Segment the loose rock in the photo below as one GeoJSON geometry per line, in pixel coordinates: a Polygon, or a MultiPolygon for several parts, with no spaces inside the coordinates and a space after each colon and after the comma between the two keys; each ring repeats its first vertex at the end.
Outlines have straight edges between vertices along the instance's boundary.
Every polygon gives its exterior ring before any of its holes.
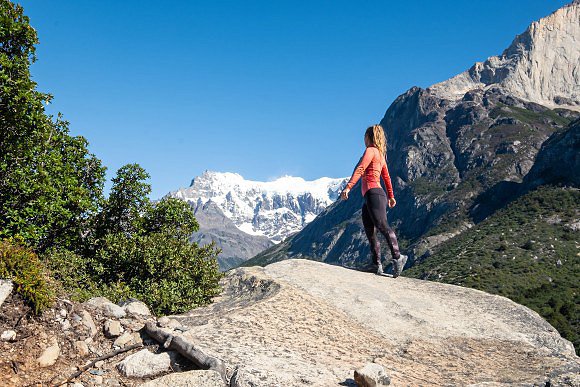
{"type": "Polygon", "coordinates": [[[113,344],[114,346],[123,347],[134,339],[132,334],[128,332],[125,332],[115,340],[113,344]]]}
{"type": "Polygon", "coordinates": [[[363,368],[354,371],[354,377],[355,381],[359,387],[372,387],[385,386],[390,385],[390,377],[386,373],[384,369],[381,365],[374,363],[367,363],[363,368]]]}
{"type": "Polygon", "coordinates": [[[149,309],[146,304],[140,301],[136,300],[133,300],[122,304],[122,308],[126,311],[125,312],[130,314],[137,315],[150,316],[151,314],[150,310],[149,309]]]}
{"type": "Polygon", "coordinates": [[[16,333],[14,330],[6,330],[1,334],[0,339],[3,341],[15,341],[16,339],[17,334],[16,333]]]}
{"type": "Polygon", "coordinates": [[[90,336],[92,337],[96,335],[98,331],[93,319],[92,318],[90,314],[86,311],[82,309],[79,313],[81,318],[81,323],[87,328],[88,328],[90,336]]]}
{"type": "Polygon", "coordinates": [[[116,320],[107,320],[104,325],[104,332],[106,336],[107,337],[111,338],[120,336],[123,331],[123,329],[120,322],[116,320]]]}
{"type": "Polygon", "coordinates": [[[60,348],[57,342],[55,340],[53,344],[45,349],[41,356],[37,360],[41,368],[42,367],[46,367],[54,365],[56,362],[60,353],[60,348]]]}
{"type": "Polygon", "coordinates": [[[88,300],[85,304],[92,306],[101,310],[106,316],[120,318],[125,317],[126,313],[123,308],[113,303],[104,297],[96,297],[88,300]]]}
{"type": "Polygon", "coordinates": [[[74,346],[79,356],[83,357],[88,355],[89,353],[89,349],[87,343],[84,341],[76,341],[74,344],[74,346]]]}
{"type": "Polygon", "coordinates": [[[158,354],[154,354],[145,349],[129,356],[116,365],[121,374],[127,377],[133,377],[137,378],[154,376],[164,372],[170,369],[171,359],[170,353],[166,352],[158,354]]]}

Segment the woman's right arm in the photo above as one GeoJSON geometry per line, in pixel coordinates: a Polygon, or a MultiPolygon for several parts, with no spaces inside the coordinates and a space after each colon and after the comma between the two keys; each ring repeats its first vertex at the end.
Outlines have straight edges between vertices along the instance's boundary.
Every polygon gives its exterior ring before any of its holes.
{"type": "Polygon", "coordinates": [[[355,168],[351,177],[345,188],[349,190],[355,185],[363,174],[366,169],[371,162],[373,158],[373,154],[371,148],[372,147],[367,147],[363,155],[358,164],[355,168]]]}

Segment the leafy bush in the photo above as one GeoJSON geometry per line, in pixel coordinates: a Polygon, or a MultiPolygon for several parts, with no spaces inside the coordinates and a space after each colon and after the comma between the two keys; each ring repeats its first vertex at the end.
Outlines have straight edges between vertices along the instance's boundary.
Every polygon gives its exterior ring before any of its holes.
{"type": "Polygon", "coordinates": [[[197,306],[207,304],[220,290],[218,281],[221,277],[216,258],[219,250],[212,244],[201,247],[188,241],[189,236],[199,228],[191,207],[186,203],[176,198],[165,198],[153,204],[145,197],[150,187],[141,181],[147,174],[137,165],[133,164],[120,169],[109,201],[104,203],[102,212],[96,216],[94,236],[88,239],[92,245],[81,255],[62,249],[51,249],[45,255],[45,259],[54,276],[76,299],[81,300],[95,296],[106,296],[114,302],[133,297],[147,302],[156,313],[175,313],[187,311],[197,306]],[[124,198],[121,206],[117,196],[124,198]]]}
{"type": "Polygon", "coordinates": [[[14,240],[2,240],[0,243],[0,278],[11,279],[14,283],[16,292],[20,294],[29,302],[36,313],[40,312],[53,304],[55,297],[55,293],[53,284],[44,269],[44,266],[35,253],[28,248],[24,247],[14,240]]]}
{"type": "Polygon", "coordinates": [[[147,235],[131,238],[121,234],[108,235],[104,246],[99,251],[97,257],[106,269],[103,275],[109,283],[121,282],[127,285],[133,291],[133,296],[147,302],[157,313],[169,313],[182,312],[207,303],[221,291],[217,283],[221,277],[215,257],[218,252],[213,244],[200,247],[196,243],[191,244],[187,240],[174,238],[166,233],[152,233],[147,235]]]}

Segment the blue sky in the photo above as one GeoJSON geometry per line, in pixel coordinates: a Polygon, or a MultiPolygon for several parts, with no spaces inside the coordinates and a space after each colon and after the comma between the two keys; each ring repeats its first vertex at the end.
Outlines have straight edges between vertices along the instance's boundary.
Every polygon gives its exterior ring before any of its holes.
{"type": "Polygon", "coordinates": [[[54,100],[47,110],[51,113],[61,112],[70,123],[71,133],[88,138],[90,149],[107,165],[109,180],[122,164],[138,162],[151,174],[152,199],[188,184],[206,169],[239,173],[247,179],[268,180],[287,174],[313,179],[323,176],[335,177],[348,176],[364,148],[362,137],[366,126],[379,122],[393,99],[413,86],[427,87],[465,70],[475,62],[499,53],[532,22],[552,12],[569,1],[552,0],[340,1],[154,1],[20,0],[39,35],[38,60],[31,69],[39,90],[53,94],[54,100]]]}

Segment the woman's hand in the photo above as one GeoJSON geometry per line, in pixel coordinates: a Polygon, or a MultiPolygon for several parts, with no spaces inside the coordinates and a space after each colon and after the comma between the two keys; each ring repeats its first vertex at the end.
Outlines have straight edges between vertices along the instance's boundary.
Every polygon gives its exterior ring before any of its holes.
{"type": "Polygon", "coordinates": [[[396,202],[395,198],[389,198],[388,203],[389,208],[391,208],[395,207],[396,203],[396,202]]]}
{"type": "Polygon", "coordinates": [[[350,189],[346,188],[341,192],[341,197],[343,200],[347,200],[348,198],[349,193],[350,189]]]}

